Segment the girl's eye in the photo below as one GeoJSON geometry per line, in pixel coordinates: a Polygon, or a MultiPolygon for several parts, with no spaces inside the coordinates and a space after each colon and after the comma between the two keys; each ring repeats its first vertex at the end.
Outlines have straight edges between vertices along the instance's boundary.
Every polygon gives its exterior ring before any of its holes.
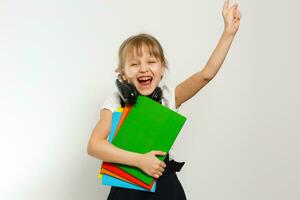
{"type": "Polygon", "coordinates": [[[149,63],[156,63],[156,61],[149,61],[149,63]]]}
{"type": "Polygon", "coordinates": [[[134,63],[132,64],[131,65],[131,66],[135,66],[138,65],[134,63]]]}

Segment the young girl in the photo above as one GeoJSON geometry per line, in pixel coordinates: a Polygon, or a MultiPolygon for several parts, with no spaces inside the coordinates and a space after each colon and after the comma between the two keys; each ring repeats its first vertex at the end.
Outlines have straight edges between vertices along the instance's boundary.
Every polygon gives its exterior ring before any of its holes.
{"type": "MultiPolygon", "coordinates": [[[[141,34],[130,37],[121,44],[119,51],[119,64],[116,70],[118,77],[123,83],[132,83],[141,96],[142,95],[149,96],[159,86],[162,90],[163,94],[162,99],[162,105],[166,106],[176,111],[182,104],[192,97],[216,75],[223,62],[239,27],[240,19],[240,13],[238,9],[237,2],[229,8],[229,1],[225,0],[222,13],[224,20],[225,27],[220,40],[204,68],[187,79],[175,87],[170,86],[161,82],[165,72],[168,67],[161,45],[154,37],[148,34],[141,34]]],[[[168,153],[155,149],[145,154],[141,154],[124,150],[117,147],[107,141],[111,126],[112,120],[112,113],[118,109],[121,105],[119,93],[116,90],[111,96],[106,99],[100,110],[100,119],[93,131],[90,138],[88,146],[88,154],[97,158],[103,161],[123,164],[138,167],[147,174],[157,179],[156,191],[155,193],[112,186],[108,198],[110,200],[149,200],[147,199],[164,200],[170,199],[175,200],[183,200],[187,198],[180,182],[177,177],[176,172],[179,172],[184,163],[180,163],[170,159],[168,153]],[[165,161],[161,161],[155,156],[166,155],[165,161]]]]}

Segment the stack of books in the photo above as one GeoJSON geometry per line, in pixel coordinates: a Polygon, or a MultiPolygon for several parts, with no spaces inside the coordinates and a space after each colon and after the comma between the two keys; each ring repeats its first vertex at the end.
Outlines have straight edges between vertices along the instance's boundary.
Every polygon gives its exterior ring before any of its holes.
{"type": "MultiPolygon", "coordinates": [[[[137,100],[136,104],[132,105],[127,105],[123,108],[119,108],[116,112],[113,113],[111,130],[108,139],[115,146],[128,151],[144,154],[154,150],[159,150],[165,152],[169,152],[184,124],[187,118],[145,96],[140,95],[137,100]]],[[[99,171],[98,176],[103,185],[113,186],[146,191],[155,192],[157,179],[154,178],[148,175],[139,168],[118,163],[103,162],[99,171]]],[[[162,161],[165,159],[166,155],[156,157],[162,161]]]]}

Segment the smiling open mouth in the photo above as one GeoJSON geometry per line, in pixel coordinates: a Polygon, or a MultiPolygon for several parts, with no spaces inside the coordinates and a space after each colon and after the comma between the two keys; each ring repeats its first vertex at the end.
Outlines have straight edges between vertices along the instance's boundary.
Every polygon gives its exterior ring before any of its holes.
{"type": "Polygon", "coordinates": [[[152,77],[142,77],[138,79],[138,82],[141,84],[139,85],[146,86],[150,85],[152,81],[152,77]]]}

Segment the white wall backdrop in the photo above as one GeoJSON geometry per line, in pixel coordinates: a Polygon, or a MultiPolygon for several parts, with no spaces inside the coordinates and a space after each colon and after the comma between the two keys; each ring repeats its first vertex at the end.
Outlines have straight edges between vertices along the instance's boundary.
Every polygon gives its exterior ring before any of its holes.
{"type": "MultiPolygon", "coordinates": [[[[125,1],[81,0],[0,0],[0,118],[1,122],[0,159],[0,199],[27,200],[61,200],[106,199],[110,187],[100,185],[97,175],[101,161],[87,155],[86,150],[88,139],[99,118],[99,108],[106,97],[114,87],[114,70],[117,63],[117,50],[122,41],[133,34],[144,32],[152,34],[161,42],[170,65],[168,77],[171,82],[178,83],[202,68],[205,64],[217,43],[223,30],[223,19],[221,15],[223,0],[213,1],[129,0],[125,1]]],[[[177,147],[176,157],[187,162],[178,175],[189,199],[224,200],[300,200],[300,159],[299,155],[300,85],[299,76],[300,72],[299,49],[300,42],[299,11],[300,4],[297,0],[281,1],[253,1],[239,0],[239,5],[242,15],[240,28],[224,63],[217,76],[192,99],[181,106],[180,112],[188,117],[187,123],[176,143],[177,147]]]]}

